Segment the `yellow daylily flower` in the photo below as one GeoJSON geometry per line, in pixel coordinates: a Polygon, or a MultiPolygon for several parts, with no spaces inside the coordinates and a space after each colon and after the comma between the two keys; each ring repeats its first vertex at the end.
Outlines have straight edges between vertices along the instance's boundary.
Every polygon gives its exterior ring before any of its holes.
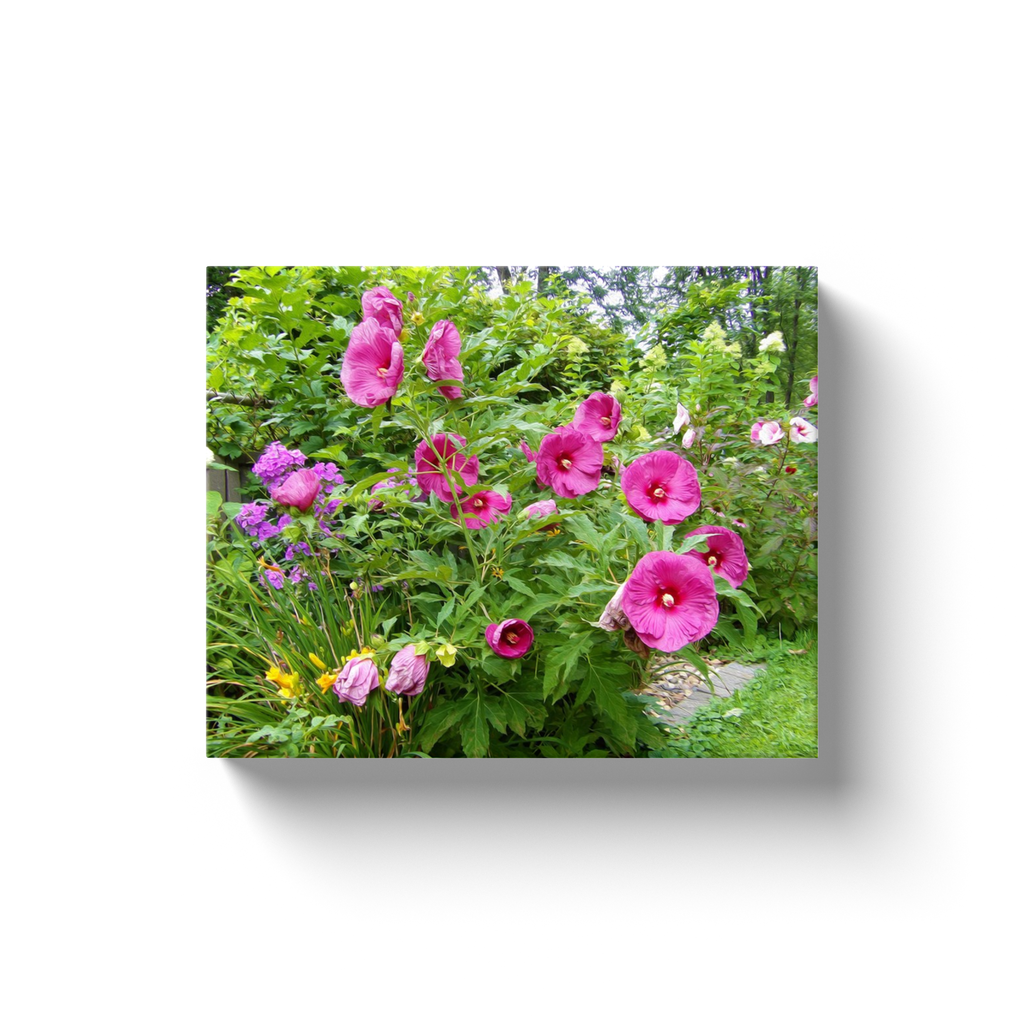
{"type": "Polygon", "coordinates": [[[318,657],[314,653],[310,652],[308,656],[311,663],[318,669],[322,671],[326,669],[326,664],[318,657]]]}
{"type": "Polygon", "coordinates": [[[322,692],[326,693],[329,688],[333,685],[337,677],[337,672],[328,672],[321,675],[316,681],[317,685],[321,688],[322,692]]]}
{"type": "Polygon", "coordinates": [[[278,680],[280,688],[280,695],[285,698],[291,698],[296,696],[302,690],[299,673],[291,673],[289,674],[282,674],[278,680]]]}

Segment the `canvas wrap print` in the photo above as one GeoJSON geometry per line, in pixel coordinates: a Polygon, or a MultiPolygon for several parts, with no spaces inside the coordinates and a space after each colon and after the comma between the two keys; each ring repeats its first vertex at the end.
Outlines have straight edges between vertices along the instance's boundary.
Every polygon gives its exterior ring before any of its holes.
{"type": "Polygon", "coordinates": [[[317,267],[207,267],[207,751],[213,757],[817,757],[817,270],[809,267],[317,267]]]}

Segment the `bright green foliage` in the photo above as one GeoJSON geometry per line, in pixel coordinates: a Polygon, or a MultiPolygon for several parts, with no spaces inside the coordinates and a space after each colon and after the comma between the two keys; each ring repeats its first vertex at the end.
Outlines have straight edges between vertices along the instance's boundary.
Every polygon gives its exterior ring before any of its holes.
{"type": "MultiPolygon", "coordinates": [[[[340,531],[325,538],[312,515],[298,515],[275,542],[256,549],[232,522],[240,505],[208,504],[210,753],[214,756],[489,756],[522,757],[634,756],[661,748],[665,736],[638,695],[646,659],[596,625],[605,605],[642,555],[656,548],[683,552],[704,542],[684,536],[697,525],[747,521],[740,530],[755,570],[738,591],[716,576],[722,615],[713,637],[752,645],[760,625],[787,631],[815,617],[814,445],[754,449],[748,433],[754,415],[785,415],[769,398],[784,352],[740,358],[729,330],[708,319],[692,339],[672,320],[650,322],[662,350],[613,332],[585,311],[586,296],[569,294],[554,277],[542,296],[528,280],[510,281],[498,293],[481,268],[262,268],[239,268],[225,314],[209,337],[209,444],[217,458],[247,468],[273,439],[337,466],[345,475],[340,531]],[[606,445],[602,485],[578,499],[557,498],[558,514],[526,520],[524,505],[548,496],[518,445],[522,439],[534,450],[551,430],[570,421],[580,400],[597,390],[616,393],[624,412],[617,437],[606,445]],[[412,472],[415,446],[427,436],[444,431],[463,435],[480,463],[480,481],[465,493],[496,489],[513,497],[511,514],[482,530],[468,530],[434,494],[426,503],[400,488],[370,492],[390,471],[412,472]],[[383,283],[405,304],[405,378],[393,400],[372,410],[355,406],[345,395],[337,375],[352,329],[361,319],[360,295],[383,283]],[[682,526],[645,525],[626,505],[616,470],[647,452],[681,443],[672,426],[678,401],[689,406],[695,441],[685,454],[701,471],[702,507],[682,526]],[[394,654],[409,643],[429,659],[430,672],[425,693],[412,699],[375,689],[362,709],[339,701],[327,683],[360,648],[372,651],[383,681],[394,654]],[[433,323],[451,320],[462,335],[463,399],[448,403],[418,362],[433,323]],[[535,629],[535,645],[521,660],[499,657],[484,641],[485,626],[508,618],[524,619],[535,629]],[[304,541],[313,553],[297,559],[317,586],[268,589],[261,578],[285,547],[304,541]]],[[[252,473],[242,472],[248,500],[267,497],[252,473]]]]}

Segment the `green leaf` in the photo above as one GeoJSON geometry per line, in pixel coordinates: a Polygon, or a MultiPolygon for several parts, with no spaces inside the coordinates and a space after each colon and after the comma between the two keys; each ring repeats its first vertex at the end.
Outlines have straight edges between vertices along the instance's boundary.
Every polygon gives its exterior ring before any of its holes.
{"type": "Polygon", "coordinates": [[[596,551],[601,551],[603,544],[602,539],[588,517],[584,514],[580,514],[565,518],[564,523],[568,531],[575,537],[589,545],[596,551]]]}
{"type": "Polygon", "coordinates": [[[428,753],[436,742],[458,721],[469,711],[476,701],[465,698],[454,702],[442,702],[429,712],[424,726],[415,733],[416,744],[428,753]]]}
{"type": "Polygon", "coordinates": [[[536,594],[527,585],[510,574],[504,575],[504,582],[508,584],[512,589],[530,598],[535,598],[536,594]]]}
{"type": "Polygon", "coordinates": [[[477,758],[487,756],[490,731],[482,699],[478,698],[473,703],[472,711],[462,720],[461,734],[464,753],[469,757],[477,758]]]}
{"type": "Polygon", "coordinates": [[[222,503],[223,499],[222,495],[216,491],[208,491],[206,505],[208,518],[216,515],[222,503]]]}
{"type": "Polygon", "coordinates": [[[504,706],[508,727],[520,737],[525,737],[527,725],[527,717],[528,711],[527,706],[512,695],[506,694],[504,700],[504,706]]]}
{"type": "Polygon", "coordinates": [[[452,597],[445,603],[438,614],[435,624],[438,629],[445,619],[450,615],[454,608],[456,600],[456,598],[452,597]]]}
{"type": "Polygon", "coordinates": [[[483,698],[483,704],[484,712],[487,718],[498,732],[503,735],[505,734],[507,722],[507,716],[504,708],[494,698],[483,698]]]}

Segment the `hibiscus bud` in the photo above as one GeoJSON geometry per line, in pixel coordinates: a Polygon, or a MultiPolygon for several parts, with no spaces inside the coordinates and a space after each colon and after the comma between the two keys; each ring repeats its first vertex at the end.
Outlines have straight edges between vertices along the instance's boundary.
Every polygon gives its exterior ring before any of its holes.
{"type": "Polygon", "coordinates": [[[786,466],[784,471],[788,474],[793,474],[797,471],[795,466],[786,466]]]}
{"type": "Polygon", "coordinates": [[[426,657],[416,653],[417,645],[409,644],[401,649],[392,660],[385,688],[395,693],[413,696],[422,692],[429,670],[429,666],[426,657]]]}
{"type": "Polygon", "coordinates": [[[297,507],[302,512],[306,512],[312,505],[320,489],[321,483],[320,479],[312,469],[299,469],[287,476],[278,487],[272,489],[270,493],[273,500],[281,505],[297,507]]]}
{"type": "Polygon", "coordinates": [[[379,686],[379,674],[376,666],[370,657],[356,656],[347,662],[339,674],[334,684],[334,691],[340,701],[352,703],[357,706],[362,707],[371,691],[379,686]]]}
{"type": "Polygon", "coordinates": [[[624,629],[629,626],[629,621],[622,609],[622,599],[625,583],[623,583],[608,602],[598,621],[598,626],[606,631],[613,632],[624,629]]]}

